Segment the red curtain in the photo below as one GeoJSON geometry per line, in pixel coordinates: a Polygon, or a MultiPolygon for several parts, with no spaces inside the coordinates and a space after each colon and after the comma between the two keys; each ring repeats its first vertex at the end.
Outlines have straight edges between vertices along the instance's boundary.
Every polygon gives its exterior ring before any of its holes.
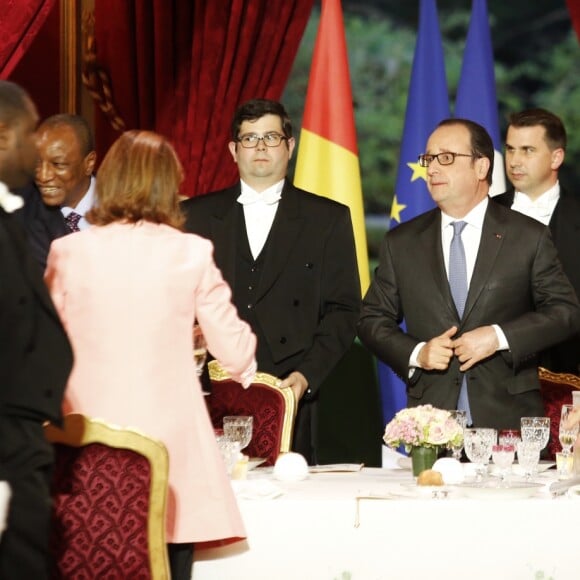
{"type": "Polygon", "coordinates": [[[0,10],[1,14],[0,23],[0,79],[7,79],[22,56],[27,50],[37,33],[44,23],[52,8],[55,0],[19,0],[11,2],[3,1],[0,10]]]}
{"type": "MultiPolygon", "coordinates": [[[[96,60],[110,80],[111,99],[126,129],[135,128],[153,129],[169,137],[177,149],[186,170],[186,180],[181,193],[191,196],[230,185],[238,178],[237,170],[228,153],[229,127],[235,108],[243,101],[255,97],[280,99],[315,0],[160,0],[140,1],[96,0],[95,11],[96,60]]],[[[97,139],[103,152],[119,134],[103,116],[97,123],[97,139]]]]}
{"type": "Polygon", "coordinates": [[[573,26],[575,30],[577,36],[580,41],[580,0],[567,0],[568,11],[569,11],[573,26]]]}

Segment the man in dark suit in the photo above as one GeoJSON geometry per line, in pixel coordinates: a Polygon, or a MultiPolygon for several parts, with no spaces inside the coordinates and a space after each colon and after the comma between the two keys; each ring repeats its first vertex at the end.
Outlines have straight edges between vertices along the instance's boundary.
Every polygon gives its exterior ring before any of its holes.
{"type": "Polygon", "coordinates": [[[300,403],[295,426],[293,449],[303,454],[310,463],[316,463],[316,404],[320,385],[352,344],[360,306],[360,290],[351,218],[347,207],[332,200],[297,189],[286,180],[287,166],[295,146],[290,119],[281,103],[257,98],[244,104],[235,113],[229,150],[240,172],[241,182],[225,190],[193,198],[182,203],[187,215],[186,229],[212,240],[215,247],[215,260],[232,289],[234,302],[241,317],[249,322],[258,338],[256,358],[260,370],[283,378],[282,386],[293,390],[300,403]]]}
{"type": "Polygon", "coordinates": [[[460,119],[449,119],[439,124],[428,140],[426,153],[420,156],[420,164],[424,167],[429,190],[438,207],[390,230],[382,242],[379,267],[363,303],[358,332],[364,344],[406,381],[409,407],[427,403],[445,409],[464,408],[475,427],[519,428],[521,415],[544,415],[537,370],[537,353],[580,330],[580,306],[571,285],[563,271],[547,228],[536,222],[489,200],[494,151],[492,141],[484,128],[473,122],[460,119]],[[398,326],[404,319],[406,332],[398,326]],[[463,274],[463,286],[457,283],[463,274]]]}
{"type": "Polygon", "coordinates": [[[46,118],[37,130],[38,138],[39,161],[35,175],[35,181],[18,192],[25,201],[24,207],[18,214],[27,232],[33,255],[44,271],[51,241],[72,232],[84,229],[89,226],[83,215],[94,205],[95,178],[93,176],[96,160],[96,154],[92,132],[86,120],[78,115],[66,114],[59,114],[46,118]]]}
{"type": "MultiPolygon", "coordinates": [[[[580,299],[580,197],[574,197],[561,186],[558,179],[560,168],[564,162],[567,139],[565,127],[559,117],[544,109],[530,109],[511,115],[507,132],[505,160],[507,175],[513,186],[511,190],[491,199],[503,205],[535,219],[549,227],[564,270],[580,299]]],[[[556,345],[544,352],[540,358],[540,364],[553,371],[580,374],[580,333],[570,339],[556,345]]]]}
{"type": "Polygon", "coordinates": [[[38,117],[34,105],[26,93],[14,83],[0,80],[0,219],[0,479],[10,483],[12,495],[8,509],[7,527],[0,541],[0,579],[48,578],[48,536],[50,520],[50,481],[53,453],[43,434],[43,421],[60,421],[63,392],[72,364],[72,353],[67,337],[54,308],[37,266],[30,255],[24,232],[12,213],[22,203],[21,199],[8,192],[8,188],[21,186],[32,176],[36,163],[35,129],[38,117]]]}

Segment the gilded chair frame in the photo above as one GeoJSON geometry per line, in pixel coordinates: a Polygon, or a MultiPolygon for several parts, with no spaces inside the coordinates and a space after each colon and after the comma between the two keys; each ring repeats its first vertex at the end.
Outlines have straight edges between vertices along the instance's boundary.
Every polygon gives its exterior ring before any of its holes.
{"type": "Polygon", "coordinates": [[[74,447],[82,447],[94,443],[98,443],[114,448],[128,449],[145,457],[149,462],[151,470],[151,482],[149,498],[148,531],[147,529],[150,568],[153,580],[165,580],[170,577],[165,532],[169,460],[168,452],[164,444],[136,430],[108,424],[101,420],[88,417],[78,413],[65,414],[62,429],[48,422],[43,427],[48,442],[64,444],[74,447]]]}
{"type": "MultiPolygon", "coordinates": [[[[280,448],[280,453],[285,453],[290,451],[295,418],[297,411],[297,406],[295,397],[291,388],[280,388],[281,379],[264,372],[257,372],[252,383],[257,384],[264,385],[281,394],[285,402],[285,407],[280,448]]],[[[208,363],[209,376],[212,382],[231,381],[232,379],[231,375],[221,366],[217,360],[213,360],[208,363]]]]}
{"type": "Polygon", "coordinates": [[[549,370],[543,367],[538,367],[538,373],[540,380],[544,380],[568,386],[572,387],[574,389],[580,390],[580,376],[574,374],[568,373],[556,373],[549,370]]]}

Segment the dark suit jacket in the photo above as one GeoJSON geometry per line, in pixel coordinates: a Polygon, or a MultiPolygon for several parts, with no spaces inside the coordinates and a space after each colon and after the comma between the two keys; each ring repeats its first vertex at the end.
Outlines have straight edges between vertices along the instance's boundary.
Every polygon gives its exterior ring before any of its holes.
{"type": "MultiPolygon", "coordinates": [[[[286,183],[268,242],[270,246],[264,267],[254,311],[266,336],[268,351],[258,363],[259,369],[282,378],[297,369],[307,378],[312,396],[333,367],[352,343],[360,306],[360,290],[352,226],[348,208],[331,200],[308,193],[286,183]]],[[[212,240],[215,248],[215,259],[229,285],[235,286],[235,266],[237,227],[244,226],[236,218],[239,207],[236,200],[240,193],[240,184],[232,188],[184,201],[183,206],[187,213],[186,229],[212,240]]]]}
{"type": "MultiPolygon", "coordinates": [[[[266,344],[258,345],[258,369],[282,378],[296,370],[301,372],[309,381],[309,388],[303,399],[296,424],[299,431],[304,403],[314,399],[321,384],[352,344],[360,308],[360,285],[349,209],[342,204],[298,189],[286,182],[267,244],[268,248],[254,308],[266,344]]],[[[209,239],[214,243],[216,262],[230,286],[235,289],[238,228],[244,227],[243,214],[236,200],[241,190],[239,183],[233,187],[185,201],[183,207],[187,214],[186,229],[209,239]]],[[[239,304],[240,316],[244,319],[244,313],[239,304]]]]}
{"type": "Polygon", "coordinates": [[[31,251],[33,257],[40,265],[43,273],[46,268],[47,258],[51,242],[55,239],[63,236],[68,233],[63,216],[59,207],[49,207],[43,201],[40,193],[34,184],[30,185],[16,192],[24,199],[24,207],[15,214],[22,224],[27,234],[31,251]]]}
{"type": "Polygon", "coordinates": [[[510,350],[499,352],[475,365],[467,374],[471,412],[475,426],[499,428],[518,428],[521,415],[543,415],[537,370],[537,354],[547,347],[568,337],[580,329],[580,306],[573,290],[563,271],[547,228],[530,218],[490,202],[485,216],[477,260],[471,280],[463,318],[459,319],[450,291],[444,264],[441,240],[441,211],[437,209],[427,212],[387,233],[382,243],[380,262],[376,275],[364,300],[358,331],[363,343],[407,382],[408,402],[410,406],[429,403],[444,409],[456,409],[461,381],[458,359],[454,358],[445,372],[416,369],[409,381],[409,358],[416,345],[441,334],[455,324],[459,334],[485,325],[498,324],[506,335],[510,350]],[[406,323],[406,333],[398,327],[403,318],[406,323]]]}
{"type": "MultiPolygon", "coordinates": [[[[563,189],[561,189],[561,196],[552,215],[549,226],[561,262],[564,270],[576,292],[578,298],[580,299],[580,200],[573,197],[563,189]]],[[[542,353],[540,364],[555,372],[566,372],[580,374],[580,334],[553,347],[542,353]]],[[[514,189],[491,199],[509,208],[512,206],[515,194],[514,189]]]]}
{"type": "Polygon", "coordinates": [[[22,228],[12,215],[7,214],[0,207],[0,346],[0,414],[31,419],[41,423],[46,420],[59,421],[61,416],[61,404],[65,386],[72,364],[72,353],[68,339],[50,298],[40,272],[31,257],[22,228]]]}

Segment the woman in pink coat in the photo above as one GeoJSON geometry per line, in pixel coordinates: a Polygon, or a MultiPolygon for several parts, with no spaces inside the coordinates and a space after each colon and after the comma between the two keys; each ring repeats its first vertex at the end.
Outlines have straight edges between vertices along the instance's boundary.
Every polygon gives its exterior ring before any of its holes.
{"type": "Polygon", "coordinates": [[[231,292],[213,260],[211,243],[195,235],[182,233],[177,191],[182,180],[182,168],[172,146],[158,134],[142,131],[124,132],[107,154],[97,175],[97,203],[87,218],[94,224],[87,230],[57,239],[51,246],[45,278],[73,345],[75,360],[65,396],[65,412],[79,412],[119,425],[133,427],[164,442],[170,456],[167,531],[172,578],[190,578],[194,543],[245,537],[245,532],[213,431],[194,366],[192,329],[197,318],[212,354],[238,380],[248,387],[256,368],[254,356],[256,340],[248,325],[239,319],[231,300],[231,292]]]}

